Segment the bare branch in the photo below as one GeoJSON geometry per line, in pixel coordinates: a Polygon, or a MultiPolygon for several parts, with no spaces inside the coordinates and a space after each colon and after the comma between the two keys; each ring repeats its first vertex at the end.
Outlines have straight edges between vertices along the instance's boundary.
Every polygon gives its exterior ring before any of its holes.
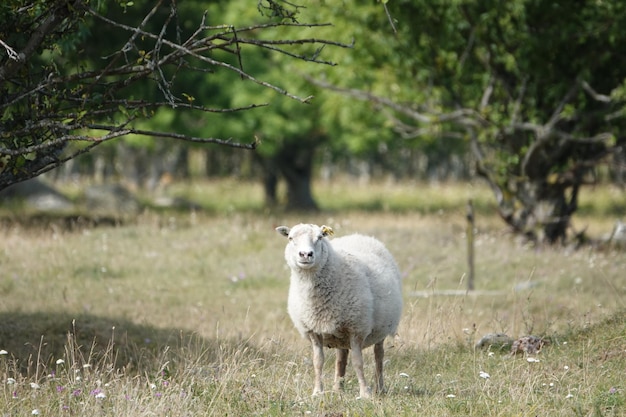
{"type": "Polygon", "coordinates": [[[15,60],[15,61],[19,60],[19,56],[10,46],[0,39],[0,45],[4,47],[10,59],[15,60]]]}
{"type": "Polygon", "coordinates": [[[488,84],[485,89],[481,98],[479,109],[482,111],[488,106],[490,99],[494,89],[494,81],[493,77],[490,77],[488,84]]]}
{"type": "Polygon", "coordinates": [[[449,122],[453,122],[460,126],[470,127],[475,127],[485,125],[485,121],[475,110],[467,108],[462,108],[446,113],[442,113],[431,109],[427,113],[421,112],[405,104],[398,103],[388,98],[379,96],[369,92],[361,90],[340,87],[318,79],[314,79],[308,76],[304,76],[308,81],[317,86],[355,98],[362,101],[367,101],[381,105],[389,108],[420,123],[427,124],[440,124],[449,122]]]}
{"type": "Polygon", "coordinates": [[[587,82],[583,80],[581,83],[583,89],[594,99],[598,101],[606,103],[610,103],[612,100],[610,96],[604,95],[596,92],[587,82]]]}
{"type": "Polygon", "coordinates": [[[281,40],[276,41],[266,40],[239,38],[237,43],[248,44],[257,46],[284,54],[291,57],[301,60],[334,66],[338,64],[330,61],[319,60],[318,57],[322,49],[327,45],[331,45],[346,48],[352,48],[354,45],[354,41],[350,44],[346,44],[344,43],[323,41],[315,38],[307,39],[301,39],[289,41],[281,40]],[[300,54],[293,53],[281,48],[275,47],[275,45],[296,45],[309,44],[322,44],[311,57],[300,54]]]}
{"type": "Polygon", "coordinates": [[[179,111],[211,113],[226,113],[251,110],[269,104],[263,103],[221,108],[215,108],[182,91],[176,80],[191,74],[210,74],[220,67],[246,80],[303,103],[309,103],[313,96],[300,97],[272,83],[260,79],[245,69],[242,48],[263,49],[303,61],[327,65],[335,64],[320,57],[325,46],[352,47],[339,42],[316,38],[267,40],[260,38],[264,31],[282,27],[305,28],[328,26],[328,24],[301,24],[296,21],[258,24],[238,28],[232,25],[208,26],[206,11],[199,19],[198,25],[186,39],[181,39],[182,30],[179,25],[176,0],[158,0],[152,4],[137,27],[120,23],[98,13],[83,0],[44,2],[40,15],[34,14],[24,33],[24,47],[14,49],[8,45],[8,38],[0,41],[9,56],[0,66],[0,85],[6,94],[0,96],[0,114],[4,114],[0,131],[1,137],[14,139],[0,141],[0,155],[4,159],[0,171],[0,189],[18,181],[39,175],[104,142],[128,135],[136,135],[218,145],[242,149],[256,149],[257,139],[247,143],[228,138],[199,137],[179,132],[171,132],[134,126],[136,121],[149,119],[159,108],[175,108],[179,111]],[[37,50],[49,48],[62,36],[73,33],[85,16],[109,27],[129,34],[116,51],[103,58],[104,65],[83,65],[79,63],[72,70],[56,65],[54,59],[41,72],[41,64],[31,62],[37,50]],[[130,100],[124,91],[140,82],[147,82],[160,90],[159,99],[148,95],[130,100]],[[238,63],[219,59],[216,50],[235,55],[238,63]],[[170,13],[159,13],[167,2],[170,13]],[[150,29],[158,15],[156,30],[150,29]],[[66,146],[69,142],[80,143],[75,146],[66,146]]]}
{"type": "Polygon", "coordinates": [[[513,109],[511,115],[511,124],[517,123],[520,113],[521,105],[526,92],[528,77],[524,77],[519,92],[517,99],[514,102],[513,109]]]}
{"type": "Polygon", "coordinates": [[[22,148],[12,149],[0,147],[0,155],[14,156],[25,155],[43,151],[52,148],[57,148],[64,145],[68,142],[85,142],[90,143],[94,146],[110,140],[124,136],[135,135],[154,137],[167,138],[196,143],[214,144],[241,149],[254,150],[258,144],[256,140],[246,144],[233,141],[232,138],[227,139],[213,138],[203,138],[169,132],[152,131],[132,128],[125,128],[121,129],[117,126],[97,125],[88,125],[87,128],[95,130],[103,130],[109,132],[102,136],[84,135],[73,135],[69,134],[60,136],[57,138],[40,144],[22,148]]]}
{"type": "MultiPolygon", "coordinates": [[[[272,84],[258,79],[239,68],[225,62],[212,59],[205,55],[201,55],[196,51],[162,38],[162,43],[178,51],[184,56],[193,57],[208,64],[225,68],[236,73],[241,77],[267,88],[274,90],[280,94],[304,103],[309,103],[313,96],[302,98],[292,94],[281,88],[272,84]]],[[[104,21],[111,25],[140,35],[152,39],[159,39],[156,35],[145,31],[139,28],[134,28],[111,20],[97,13],[92,8],[87,11],[95,17],[104,21]]],[[[270,27],[267,25],[259,25],[255,28],[270,27]]],[[[255,26],[242,29],[245,30],[252,30],[255,26]]],[[[291,41],[291,45],[297,43],[297,41],[291,41]]],[[[310,26],[297,24],[294,26],[310,26]]],[[[326,41],[315,40],[315,42],[324,42],[326,41]]],[[[160,62],[159,65],[162,65],[166,62],[160,62]]],[[[169,55],[170,58],[174,55],[169,55]]]]}
{"type": "Polygon", "coordinates": [[[394,34],[397,34],[397,30],[393,21],[393,19],[387,7],[387,5],[385,1],[383,1],[383,6],[390,25],[392,29],[394,34]]]}
{"type": "Polygon", "coordinates": [[[355,98],[362,101],[368,101],[374,103],[383,105],[410,117],[415,120],[422,123],[433,123],[433,117],[425,115],[406,106],[395,102],[385,97],[381,97],[367,91],[340,87],[321,80],[305,76],[306,79],[313,84],[319,87],[340,93],[347,96],[355,98]]]}
{"type": "MultiPolygon", "coordinates": [[[[559,103],[548,121],[543,128],[541,132],[545,135],[549,135],[552,131],[557,123],[562,119],[562,112],[566,104],[569,103],[578,91],[579,87],[578,83],[574,83],[559,103]]],[[[543,136],[540,136],[538,139],[542,140],[543,136]]]]}

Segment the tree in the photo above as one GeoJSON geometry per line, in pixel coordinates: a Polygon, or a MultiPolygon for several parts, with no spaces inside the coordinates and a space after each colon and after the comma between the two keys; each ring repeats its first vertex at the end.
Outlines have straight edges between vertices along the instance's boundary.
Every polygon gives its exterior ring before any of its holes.
{"type": "Polygon", "coordinates": [[[330,40],[287,37],[268,41],[259,36],[282,28],[296,30],[324,25],[298,23],[295,18],[298,7],[272,0],[258,1],[258,10],[269,16],[264,23],[241,27],[230,24],[211,24],[206,13],[199,15],[193,25],[183,26],[178,18],[180,6],[173,0],[127,2],[119,0],[108,9],[103,2],[86,0],[11,0],[0,5],[0,46],[6,53],[0,60],[0,189],[17,182],[40,175],[110,140],[130,135],[141,135],[153,138],[168,138],[194,143],[208,143],[244,149],[256,149],[257,141],[246,134],[244,141],[228,138],[200,137],[165,129],[151,130],[142,126],[161,109],[175,109],[176,113],[215,114],[222,115],[266,106],[270,103],[254,100],[236,107],[213,105],[210,96],[198,96],[191,90],[181,89],[181,80],[222,72],[231,73],[247,85],[256,85],[300,103],[309,103],[313,97],[298,97],[276,84],[260,79],[241,64],[247,51],[262,50],[267,56],[277,54],[308,62],[330,64],[317,54],[310,55],[300,51],[312,45],[316,51],[323,45],[348,46],[330,40]],[[122,34],[110,37],[106,49],[94,48],[90,41],[93,31],[122,34]],[[145,11],[140,21],[134,21],[120,11],[145,11]]]}
{"type": "MultiPolygon", "coordinates": [[[[272,113],[248,112],[228,115],[229,123],[212,124],[225,136],[238,136],[241,130],[254,131],[262,142],[255,155],[263,169],[266,199],[269,205],[277,204],[277,184],[283,178],[287,188],[285,208],[293,210],[314,210],[319,207],[312,194],[311,179],[322,151],[334,158],[375,153],[392,137],[387,131],[378,128],[386,119],[373,112],[370,103],[354,103],[311,85],[307,80],[309,74],[324,67],[330,74],[339,71],[345,76],[346,72],[356,73],[354,64],[363,65],[362,72],[368,73],[366,63],[356,61],[353,57],[362,54],[361,50],[369,45],[368,34],[360,20],[346,21],[336,11],[343,6],[338,3],[309,2],[299,15],[305,21],[331,21],[332,25],[316,28],[304,28],[302,33],[304,37],[315,36],[341,40],[355,46],[347,52],[344,48],[323,49],[325,58],[339,64],[335,67],[325,66],[305,67],[306,62],[299,60],[277,62],[259,57],[248,60],[248,65],[255,65],[254,72],[263,74],[263,79],[289,86],[288,90],[307,91],[316,98],[308,107],[298,106],[292,101],[281,98],[275,101],[272,113]]],[[[249,100],[251,96],[264,97],[268,92],[258,89],[250,89],[230,97],[230,105],[240,105],[242,100],[249,100]]],[[[259,16],[245,15],[244,2],[230,2],[225,12],[243,16],[254,21],[259,16]]],[[[351,6],[361,17],[372,8],[368,6],[351,6]]],[[[313,56],[321,54],[322,49],[310,51],[313,56]]],[[[285,36],[278,31],[274,36],[285,36]]]]}
{"type": "MultiPolygon", "coordinates": [[[[229,137],[239,137],[245,134],[254,134],[261,144],[254,154],[254,159],[262,174],[267,206],[273,207],[284,204],[286,210],[317,210],[318,206],[313,198],[311,185],[316,151],[328,138],[327,132],[319,124],[319,111],[323,98],[318,95],[314,88],[303,79],[292,64],[297,61],[308,67],[306,60],[279,60],[268,55],[266,51],[258,49],[249,53],[243,60],[243,66],[268,82],[274,84],[279,84],[290,91],[306,91],[306,95],[314,95],[316,99],[303,106],[287,97],[278,97],[272,101],[271,111],[261,111],[232,113],[218,119],[217,115],[209,116],[205,128],[207,134],[229,137]],[[278,186],[280,180],[284,180],[286,185],[286,201],[279,201],[278,186]]],[[[227,106],[236,107],[255,100],[269,101],[273,93],[259,85],[244,89],[231,74],[222,73],[219,77],[204,80],[206,87],[215,91],[216,96],[227,106]],[[233,85],[234,94],[223,94],[218,85],[233,85]]],[[[244,2],[229,2],[220,10],[226,18],[234,17],[248,25],[256,25],[261,17],[244,2]]],[[[256,33],[250,36],[261,37],[267,41],[276,41],[287,36],[289,28],[285,26],[269,34],[256,33]]],[[[299,34],[305,38],[319,36],[318,30],[323,27],[303,28],[299,34]]],[[[306,53],[312,57],[321,56],[322,48],[315,46],[306,53]]],[[[313,22],[316,16],[310,16],[313,22]]]]}
{"type": "Polygon", "coordinates": [[[385,83],[401,87],[382,92],[376,88],[316,79],[315,84],[373,104],[387,113],[397,133],[404,138],[436,138],[441,141],[463,139],[470,147],[476,162],[476,172],[488,182],[496,197],[500,216],[516,231],[533,239],[556,243],[566,239],[571,217],[578,208],[578,196],[581,186],[595,182],[594,170],[619,149],[626,121],[626,57],[622,52],[626,39],[626,3],[618,0],[602,1],[546,2],[537,0],[487,1],[453,0],[442,2],[394,0],[387,3],[391,24],[382,13],[368,20],[369,30],[376,34],[386,32],[388,62],[375,61],[377,71],[387,73],[385,83]]]}

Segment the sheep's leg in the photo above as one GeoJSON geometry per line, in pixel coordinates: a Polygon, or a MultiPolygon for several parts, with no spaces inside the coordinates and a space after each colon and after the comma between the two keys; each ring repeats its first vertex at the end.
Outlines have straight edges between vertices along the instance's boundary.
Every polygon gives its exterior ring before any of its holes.
{"type": "Polygon", "coordinates": [[[322,336],[314,333],[309,333],[309,337],[311,341],[313,350],[313,361],[315,374],[315,378],[313,394],[314,396],[323,392],[323,384],[322,380],[323,376],[323,367],[324,359],[323,344],[323,340],[322,336]]]}
{"type": "Polygon", "coordinates": [[[359,382],[360,398],[370,398],[371,394],[370,390],[367,386],[365,381],[363,367],[362,344],[362,339],[356,336],[352,336],[350,342],[352,353],[352,360],[355,371],[359,382]]]}
{"type": "Polygon", "coordinates": [[[336,356],[335,377],[333,389],[336,391],[342,390],[345,375],[348,356],[348,349],[336,349],[336,356]]]}
{"type": "Polygon", "coordinates": [[[375,391],[377,394],[381,394],[384,392],[383,371],[384,346],[384,340],[374,345],[375,367],[375,376],[376,380],[375,391]]]}

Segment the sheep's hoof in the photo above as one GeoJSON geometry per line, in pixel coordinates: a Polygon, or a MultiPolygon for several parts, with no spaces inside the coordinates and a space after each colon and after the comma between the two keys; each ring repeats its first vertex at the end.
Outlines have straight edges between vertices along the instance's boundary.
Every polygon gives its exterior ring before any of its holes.
{"type": "Polygon", "coordinates": [[[320,390],[314,390],[312,394],[312,397],[316,397],[320,396],[324,394],[324,391],[320,390]]]}
{"type": "Polygon", "coordinates": [[[370,399],[372,398],[372,394],[370,389],[368,388],[364,389],[362,389],[359,396],[358,395],[357,400],[364,399],[370,399]]]}

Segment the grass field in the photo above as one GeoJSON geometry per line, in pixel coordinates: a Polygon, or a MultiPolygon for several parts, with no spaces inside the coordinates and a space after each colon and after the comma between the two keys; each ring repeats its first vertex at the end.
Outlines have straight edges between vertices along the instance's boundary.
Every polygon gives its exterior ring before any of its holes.
{"type": "MultiPolygon", "coordinates": [[[[626,255],[612,250],[533,248],[513,238],[493,215],[487,190],[475,185],[439,186],[317,187],[317,197],[325,211],[309,216],[262,211],[262,193],[253,185],[226,182],[173,190],[201,202],[209,210],[197,213],[148,211],[124,226],[64,230],[53,223],[41,228],[5,221],[0,241],[0,416],[48,415],[139,416],[410,416],[418,414],[429,416],[617,416],[626,414],[626,255]],[[288,273],[283,258],[284,239],[274,231],[275,226],[303,221],[331,225],[338,237],[356,231],[376,236],[387,244],[402,269],[405,307],[397,338],[386,342],[386,395],[372,400],[357,400],[358,384],[349,364],[345,393],[311,397],[313,375],[309,343],[299,337],[286,312],[288,273]],[[505,352],[474,350],[473,345],[483,334],[502,331],[514,337],[532,334],[545,337],[551,342],[531,363],[522,355],[512,357],[505,352]],[[476,246],[476,291],[465,295],[466,263],[464,206],[467,198],[474,198],[478,211],[476,246]],[[446,290],[457,290],[461,295],[442,295],[446,290]]],[[[610,230],[614,204],[602,197],[585,197],[583,215],[576,225],[597,234],[610,230]]],[[[365,351],[366,378],[373,378],[373,353],[365,351]]],[[[327,351],[326,386],[332,378],[333,352],[327,351]]]]}

